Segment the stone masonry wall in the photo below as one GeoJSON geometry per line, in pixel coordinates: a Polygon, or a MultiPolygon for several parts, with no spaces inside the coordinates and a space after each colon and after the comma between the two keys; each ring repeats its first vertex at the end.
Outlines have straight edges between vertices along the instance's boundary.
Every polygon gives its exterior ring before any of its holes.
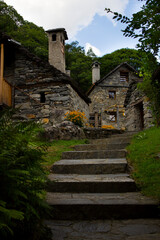
{"type": "Polygon", "coordinates": [[[17,117],[25,119],[33,119],[41,121],[47,125],[51,125],[62,122],[64,118],[65,113],[70,110],[77,109],[84,111],[87,115],[88,109],[88,105],[79,95],[72,87],[70,84],[66,83],[68,81],[68,77],[56,69],[51,66],[47,63],[42,64],[41,62],[36,59],[32,59],[24,54],[20,52],[16,52],[14,65],[13,66],[12,75],[5,68],[5,77],[14,87],[14,107],[19,108],[20,110],[17,117]],[[42,93],[43,95],[43,102],[42,99],[42,93]]]}
{"type": "Polygon", "coordinates": [[[101,113],[102,125],[111,125],[115,127],[116,128],[118,127],[117,122],[111,122],[109,118],[109,111],[112,112],[117,112],[117,109],[115,105],[118,105],[119,107],[119,118],[120,126],[122,129],[125,125],[124,124],[124,114],[125,110],[123,106],[127,90],[127,88],[103,87],[96,86],[90,95],[91,100],[92,102],[90,105],[90,111],[91,113],[96,112],[101,113]],[[116,91],[116,99],[110,99],[109,96],[109,91],[116,91]]]}
{"type": "Polygon", "coordinates": [[[126,115],[125,122],[126,130],[131,131],[139,131],[143,129],[143,128],[145,129],[150,127],[153,126],[153,119],[152,112],[150,108],[150,104],[147,98],[136,88],[135,89],[130,96],[130,100],[129,103],[126,108],[126,115]],[[143,114],[143,123],[142,125],[142,121],[141,114],[143,114]],[[140,111],[139,105],[141,104],[142,110],[140,111]],[[141,112],[142,111],[144,112],[141,112]]]}
{"type": "Polygon", "coordinates": [[[85,101],[78,95],[76,91],[74,91],[72,87],[69,84],[68,87],[70,91],[71,100],[70,103],[70,110],[80,110],[80,111],[85,113],[85,115],[87,118],[88,120],[89,116],[89,105],[87,105],[85,101]]]}

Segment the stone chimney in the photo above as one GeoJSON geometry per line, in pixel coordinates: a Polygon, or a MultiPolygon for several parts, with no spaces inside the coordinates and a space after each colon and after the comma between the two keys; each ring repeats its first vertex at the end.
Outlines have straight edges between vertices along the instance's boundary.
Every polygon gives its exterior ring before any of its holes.
{"type": "Polygon", "coordinates": [[[95,61],[92,65],[92,83],[93,85],[96,81],[100,80],[100,63],[96,61],[96,63],[95,61]]]}
{"type": "Polygon", "coordinates": [[[46,31],[48,35],[49,47],[49,63],[55,67],[56,68],[65,73],[66,73],[65,67],[65,40],[69,39],[68,38],[67,33],[64,28],[56,28],[58,29],[53,29],[46,31]]]}

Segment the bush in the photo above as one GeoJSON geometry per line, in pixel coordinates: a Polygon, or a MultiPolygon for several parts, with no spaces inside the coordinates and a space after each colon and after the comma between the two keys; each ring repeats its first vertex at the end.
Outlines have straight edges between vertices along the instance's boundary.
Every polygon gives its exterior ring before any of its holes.
{"type": "Polygon", "coordinates": [[[87,119],[84,112],[81,112],[77,110],[75,110],[73,111],[67,112],[65,115],[65,119],[74,123],[74,124],[80,126],[78,127],[83,127],[84,125],[85,120],[87,119]]]}
{"type": "Polygon", "coordinates": [[[41,147],[36,148],[34,142],[39,129],[34,122],[20,122],[12,120],[13,110],[10,110],[6,112],[1,112],[0,117],[0,183],[0,239],[21,239],[25,240],[40,239],[40,236],[44,229],[42,224],[42,220],[46,214],[49,208],[44,199],[45,195],[44,188],[46,181],[46,175],[41,165],[43,154],[41,147]]]}

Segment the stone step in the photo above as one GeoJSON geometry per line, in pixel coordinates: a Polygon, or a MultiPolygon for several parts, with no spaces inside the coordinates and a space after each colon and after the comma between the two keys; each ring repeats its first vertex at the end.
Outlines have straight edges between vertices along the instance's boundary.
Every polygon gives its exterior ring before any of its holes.
{"type": "Polygon", "coordinates": [[[94,150],[114,150],[125,149],[128,144],[129,143],[103,143],[99,144],[86,144],[78,145],[74,146],[74,150],[77,151],[84,151],[89,150],[87,151],[94,150]]]}
{"type": "Polygon", "coordinates": [[[139,192],[129,193],[99,193],[93,194],[95,193],[81,193],[77,194],[73,193],[55,193],[47,192],[47,201],[52,208],[52,219],[67,220],[82,220],[89,219],[87,220],[102,219],[124,219],[145,218],[149,218],[158,217],[160,212],[158,208],[158,204],[155,200],[142,196],[139,192]]]}
{"type": "Polygon", "coordinates": [[[131,192],[136,191],[136,186],[134,180],[130,178],[128,174],[120,173],[122,174],[108,174],[90,175],[68,174],[50,174],[49,176],[48,189],[46,189],[50,192],[70,192],[85,193],[83,192],[90,193],[103,193],[124,192],[131,192]]]}
{"type": "Polygon", "coordinates": [[[92,151],[94,150],[90,151],[75,151],[63,152],[62,155],[62,159],[97,159],[114,158],[124,158],[126,155],[126,150],[124,149],[122,150],[98,150],[92,151]]]}
{"type": "Polygon", "coordinates": [[[111,138],[96,139],[90,139],[89,142],[91,144],[122,144],[124,143],[129,144],[131,141],[132,137],[109,137],[111,138]]]}
{"type": "Polygon", "coordinates": [[[132,131],[130,132],[126,132],[117,134],[113,134],[109,136],[111,137],[126,137],[130,136],[133,137],[136,133],[137,135],[138,131],[132,131]]]}
{"type": "Polygon", "coordinates": [[[118,159],[93,159],[67,160],[62,160],[58,161],[53,165],[52,169],[53,173],[60,174],[102,174],[107,174],[122,173],[126,172],[127,168],[127,162],[125,158],[122,158],[118,159]]]}

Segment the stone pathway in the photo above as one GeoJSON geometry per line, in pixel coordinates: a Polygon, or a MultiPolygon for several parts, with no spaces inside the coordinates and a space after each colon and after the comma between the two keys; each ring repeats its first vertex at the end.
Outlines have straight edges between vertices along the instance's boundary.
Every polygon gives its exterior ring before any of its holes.
{"type": "Polygon", "coordinates": [[[113,240],[139,240],[160,239],[160,221],[158,218],[157,202],[140,194],[137,190],[134,180],[130,178],[126,157],[126,152],[125,148],[132,136],[128,133],[122,135],[112,136],[112,138],[92,140],[91,144],[75,146],[76,151],[64,152],[61,160],[55,163],[52,170],[53,172],[49,177],[50,181],[48,188],[47,201],[52,207],[52,219],[47,221],[47,225],[52,229],[53,235],[53,240],[75,239],[80,240],[100,239],[113,240]]]}
{"type": "Polygon", "coordinates": [[[160,240],[160,220],[156,219],[138,219],[134,220],[106,220],[84,221],[55,221],[57,220],[47,222],[52,231],[53,235],[52,240],[160,240]]]}

